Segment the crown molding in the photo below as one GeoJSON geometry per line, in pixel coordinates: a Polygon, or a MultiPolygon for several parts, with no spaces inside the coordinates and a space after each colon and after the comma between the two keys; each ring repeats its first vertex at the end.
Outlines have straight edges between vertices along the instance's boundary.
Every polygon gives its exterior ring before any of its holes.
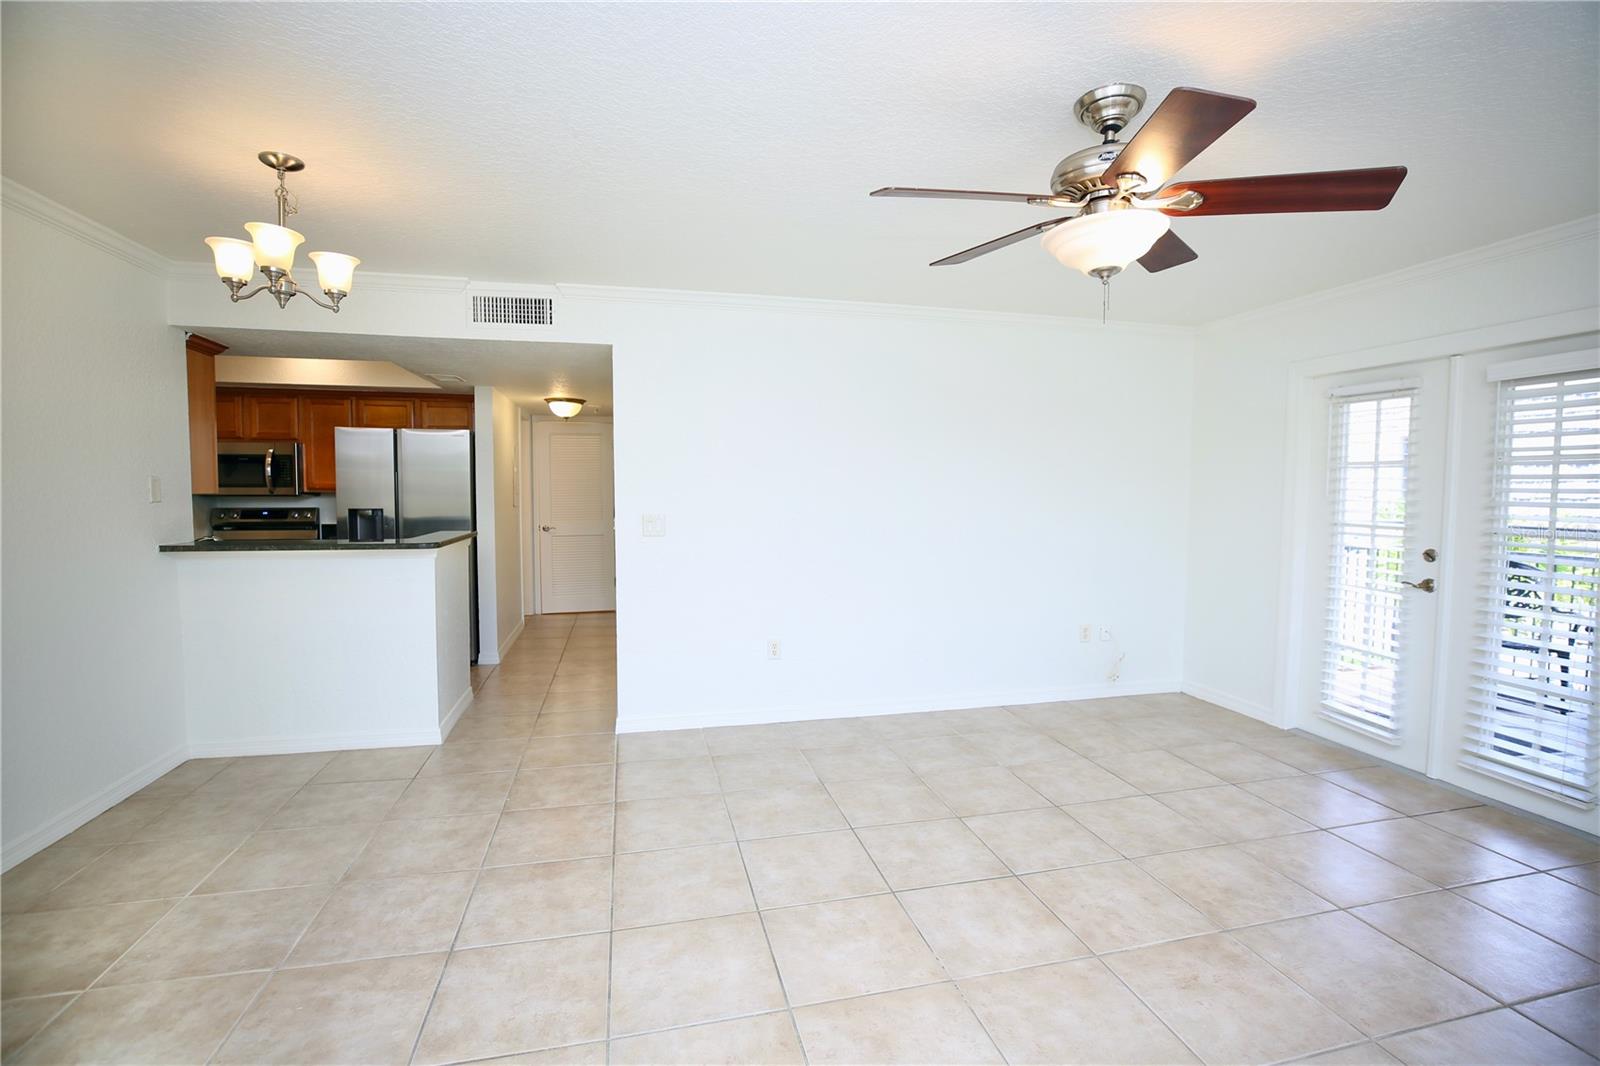
{"type": "Polygon", "coordinates": [[[64,206],[9,178],[0,178],[0,204],[67,234],[147,272],[163,277],[169,274],[171,261],[150,249],[95,221],[64,206]]]}
{"type": "Polygon", "coordinates": [[[1360,296],[1366,293],[1418,283],[1433,278],[1462,272],[1488,263],[1527,256],[1600,235],[1600,214],[1588,216],[1361,280],[1200,324],[1197,328],[1201,332],[1233,327],[1360,296]]]}
{"type": "Polygon", "coordinates": [[[1193,326],[1127,322],[1103,323],[1096,319],[1030,313],[993,311],[799,297],[558,283],[555,288],[565,300],[665,305],[701,309],[858,317],[929,319],[977,324],[1002,324],[1057,329],[1065,327],[1169,337],[1190,337],[1195,330],[1193,326]]]}

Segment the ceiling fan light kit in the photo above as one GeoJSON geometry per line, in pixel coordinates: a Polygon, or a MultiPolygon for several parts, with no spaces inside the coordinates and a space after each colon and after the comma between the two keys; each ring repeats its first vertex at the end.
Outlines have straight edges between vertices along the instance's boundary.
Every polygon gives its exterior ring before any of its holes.
{"type": "Polygon", "coordinates": [[[1045,250],[1064,264],[1106,284],[1135,260],[1152,274],[1195,260],[1198,255],[1169,228],[1171,216],[1378,210],[1388,205],[1406,175],[1406,167],[1393,167],[1173,183],[1174,175],[1257,106],[1251,99],[1190,88],[1175,88],[1127,142],[1117,139],[1144,107],[1148,94],[1138,85],[1118,81],[1089,91],[1075,101],[1074,116],[1103,139],[1100,144],[1075,151],[1060,161],[1052,174],[1049,193],[1018,193],[888,186],[871,192],[872,196],[1017,202],[1069,212],[932,262],[932,266],[957,265],[1038,235],[1045,250]]]}
{"type": "Polygon", "coordinates": [[[295,295],[302,295],[319,306],[337,313],[341,302],[352,290],[354,270],[361,260],[342,253],[315,250],[308,254],[318,272],[318,285],[330,302],[325,303],[297,284],[291,275],[296,254],[305,237],[286,225],[288,216],[299,211],[290,204],[285,175],[305,169],[304,161],[283,152],[262,151],[257,159],[277,173],[278,185],[276,189],[277,223],[249,222],[242,227],[250,234],[251,241],[215,236],[204,239],[213,252],[215,270],[229,290],[232,302],[247,300],[264,291],[272,295],[283,309],[295,295]],[[242,292],[259,268],[266,282],[251,291],[242,292]]]}

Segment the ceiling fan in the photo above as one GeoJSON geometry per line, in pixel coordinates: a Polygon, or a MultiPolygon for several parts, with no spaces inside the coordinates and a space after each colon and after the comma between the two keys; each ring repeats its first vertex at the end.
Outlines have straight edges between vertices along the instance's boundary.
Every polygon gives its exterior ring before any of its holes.
{"type": "Polygon", "coordinates": [[[1042,246],[1064,264],[1106,283],[1135,259],[1149,272],[1159,272],[1197,259],[1197,253],[1170,229],[1169,217],[1273,213],[1378,210],[1388,205],[1408,171],[1402,166],[1227,179],[1171,182],[1175,174],[1257,106],[1251,99],[1191,88],[1175,88],[1126,143],[1116,139],[1147,101],[1145,89],[1131,83],[1114,83],[1091,90],[1075,101],[1075,118],[1101,136],[1102,143],[1067,155],[1055,168],[1048,193],[1015,193],[900,187],[877,188],[871,196],[985,200],[1025,203],[1069,212],[932,262],[932,267],[960,264],[1042,233],[1042,246]]]}

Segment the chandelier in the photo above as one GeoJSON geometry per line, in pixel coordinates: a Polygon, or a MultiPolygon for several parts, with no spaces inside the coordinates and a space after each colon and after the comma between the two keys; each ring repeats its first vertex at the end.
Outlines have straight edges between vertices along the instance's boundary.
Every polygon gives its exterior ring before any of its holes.
{"type": "Polygon", "coordinates": [[[318,285],[330,302],[325,303],[297,284],[292,276],[295,254],[305,237],[285,224],[289,215],[299,213],[296,205],[292,204],[285,183],[286,174],[303,170],[306,164],[294,155],[265,150],[258,155],[260,162],[277,172],[277,223],[249,222],[242,227],[250,234],[251,241],[215,236],[204,239],[213,252],[216,271],[229,290],[232,302],[247,300],[264,291],[270,293],[283,309],[295,295],[303,295],[319,306],[338,313],[340,301],[351,292],[354,270],[361,260],[343,253],[316,251],[308,253],[318,272],[318,285]],[[242,291],[251,280],[258,266],[267,282],[248,292],[242,291]]]}

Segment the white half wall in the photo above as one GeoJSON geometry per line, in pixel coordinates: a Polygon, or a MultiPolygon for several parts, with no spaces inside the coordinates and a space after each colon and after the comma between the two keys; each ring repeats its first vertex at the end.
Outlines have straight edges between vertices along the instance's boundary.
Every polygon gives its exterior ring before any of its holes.
{"type": "Polygon", "coordinates": [[[190,753],[203,757],[437,744],[471,701],[466,581],[469,542],[463,541],[437,549],[169,553],[164,559],[179,593],[184,644],[184,683],[190,753]]]}
{"type": "Polygon", "coordinates": [[[1199,332],[1195,368],[1183,687],[1195,695],[1282,725],[1288,721],[1279,694],[1285,553],[1289,543],[1285,507],[1291,382],[1307,360],[1345,360],[1353,367],[1465,352],[1595,328],[1600,272],[1600,225],[1591,218],[1206,327],[1199,332]]]}
{"type": "Polygon", "coordinates": [[[8,867],[137,789],[184,758],[185,737],[177,588],[157,545],[192,536],[183,332],[166,323],[162,261],[116,235],[8,181],[3,190],[3,333],[3,577],[3,859],[8,867]],[[161,502],[149,503],[149,477],[160,478],[161,502]]]}

